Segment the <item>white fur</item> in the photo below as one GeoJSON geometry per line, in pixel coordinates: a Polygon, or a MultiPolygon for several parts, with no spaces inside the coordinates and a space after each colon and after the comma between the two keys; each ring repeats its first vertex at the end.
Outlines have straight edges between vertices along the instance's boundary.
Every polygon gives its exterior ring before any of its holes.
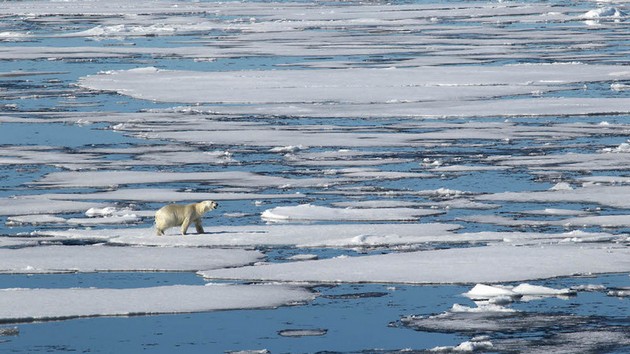
{"type": "Polygon", "coordinates": [[[201,221],[201,217],[207,212],[214,209],[219,205],[216,202],[209,200],[197,203],[187,204],[188,205],[171,204],[164,206],[155,213],[155,224],[158,236],[164,235],[164,231],[170,227],[181,226],[181,234],[185,235],[190,224],[194,223],[197,233],[204,233],[201,221]]]}

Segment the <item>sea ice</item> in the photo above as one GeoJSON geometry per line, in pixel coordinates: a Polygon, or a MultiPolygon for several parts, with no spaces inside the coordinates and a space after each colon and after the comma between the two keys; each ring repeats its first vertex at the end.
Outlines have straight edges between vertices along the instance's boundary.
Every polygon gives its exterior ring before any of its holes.
{"type": "Polygon", "coordinates": [[[586,19],[590,19],[611,18],[609,17],[616,18],[620,18],[627,15],[623,12],[616,8],[612,7],[604,7],[592,10],[585,13],[582,17],[586,19]]]}
{"type": "Polygon", "coordinates": [[[240,266],[254,263],[262,258],[261,252],[235,249],[174,248],[148,247],[119,247],[97,246],[40,246],[15,249],[0,249],[0,273],[43,273],[76,272],[121,271],[195,271],[203,269],[240,266]]]}
{"type": "Polygon", "coordinates": [[[508,297],[514,299],[520,298],[526,296],[533,297],[556,296],[568,296],[576,294],[576,290],[567,288],[563,289],[555,289],[547,287],[528,284],[529,283],[522,283],[515,287],[495,285],[491,286],[483,284],[478,284],[469,291],[463,294],[465,296],[475,300],[492,300],[496,298],[508,297]]]}
{"type": "Polygon", "coordinates": [[[203,271],[199,274],[211,279],[236,279],[286,281],[321,283],[356,282],[389,283],[480,283],[517,281],[583,274],[626,272],[630,270],[630,251],[626,248],[586,247],[568,244],[542,246],[525,246],[517,247],[503,245],[415,252],[319,260],[287,264],[275,264],[228,269],[203,271]]]}
{"type": "Polygon", "coordinates": [[[10,226],[14,226],[26,224],[36,225],[47,224],[53,224],[66,223],[67,220],[65,218],[59,217],[52,215],[47,215],[27,215],[9,216],[7,219],[6,225],[10,226]]]}
{"type": "Polygon", "coordinates": [[[322,336],[326,334],[328,330],[324,329],[286,329],[278,332],[278,335],[285,337],[296,337],[317,336],[322,336]]]}
{"type": "Polygon", "coordinates": [[[545,91],[554,89],[549,85],[582,82],[600,81],[604,78],[621,80],[630,77],[630,73],[621,71],[616,66],[570,64],[560,65],[527,65],[486,67],[472,72],[466,67],[449,66],[445,67],[428,67],[388,69],[368,69],[356,68],[349,70],[276,70],[265,71],[209,72],[176,71],[147,68],[113,71],[84,77],[79,80],[79,85],[88,89],[113,91],[136,98],[160,101],[196,104],[203,103],[256,104],[275,103],[318,103],[333,102],[359,104],[389,103],[395,100],[404,102],[433,101],[443,102],[472,100],[490,97],[529,94],[533,90],[545,91]],[[238,96],[231,94],[238,91],[238,96]]]}
{"type": "Polygon", "coordinates": [[[153,228],[98,229],[86,230],[42,230],[35,234],[42,236],[46,236],[61,240],[65,239],[86,240],[95,239],[108,242],[115,245],[135,245],[181,247],[217,247],[290,246],[306,248],[313,247],[368,247],[413,244],[428,242],[462,242],[469,240],[503,239],[504,235],[456,235],[452,231],[458,229],[459,225],[434,223],[416,224],[364,224],[310,225],[294,225],[290,224],[247,226],[213,226],[205,227],[206,234],[190,234],[185,237],[175,236],[176,230],[165,237],[157,237],[153,228]]]}
{"type": "Polygon", "coordinates": [[[471,290],[464,294],[466,296],[473,299],[486,299],[494,297],[504,296],[515,297],[520,295],[506,287],[493,286],[489,286],[484,284],[477,284],[471,290]]]}
{"type": "Polygon", "coordinates": [[[260,217],[264,220],[273,222],[296,221],[314,221],[318,220],[351,221],[411,221],[418,220],[420,217],[440,214],[443,212],[438,210],[403,208],[363,208],[359,209],[343,208],[333,208],[313,205],[311,204],[303,204],[295,206],[278,207],[264,211],[260,217]]]}
{"type": "Polygon", "coordinates": [[[22,196],[6,198],[0,198],[0,215],[23,216],[37,214],[52,214],[68,212],[82,212],[90,208],[95,207],[101,208],[105,206],[101,203],[61,200],[53,200],[38,195],[32,196],[22,196]]]}
{"type": "Polygon", "coordinates": [[[428,351],[435,352],[447,352],[449,353],[454,352],[458,353],[463,352],[488,351],[492,351],[493,347],[492,342],[486,340],[484,341],[474,341],[470,340],[472,341],[467,341],[463,342],[456,346],[442,346],[433,348],[428,351]]]}
{"type": "Polygon", "coordinates": [[[211,286],[192,286],[176,285],[146,288],[128,289],[80,288],[66,289],[0,289],[0,319],[3,323],[67,319],[81,317],[163,314],[242,309],[271,308],[309,301],[315,296],[307,290],[285,285],[233,285],[211,286]]]}
{"type": "Polygon", "coordinates": [[[615,186],[589,185],[571,190],[539,191],[515,192],[505,192],[475,196],[474,199],[488,201],[531,202],[543,203],[554,202],[589,203],[595,203],[606,206],[623,209],[630,208],[628,201],[630,198],[630,186],[615,186]]]}
{"type": "Polygon", "coordinates": [[[404,317],[400,320],[404,325],[419,331],[440,332],[454,332],[473,335],[484,333],[498,332],[504,334],[526,332],[544,331],[561,323],[565,325],[564,330],[594,323],[594,319],[579,316],[564,314],[553,314],[518,312],[492,311],[461,312],[448,311],[441,314],[430,316],[410,316],[404,317]]]}

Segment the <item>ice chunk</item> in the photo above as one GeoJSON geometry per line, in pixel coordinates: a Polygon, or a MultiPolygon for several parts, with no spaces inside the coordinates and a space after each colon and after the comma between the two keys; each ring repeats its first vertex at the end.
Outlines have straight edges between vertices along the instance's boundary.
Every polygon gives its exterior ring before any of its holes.
{"type": "Polygon", "coordinates": [[[566,288],[562,289],[555,289],[547,287],[528,284],[529,283],[524,283],[512,288],[512,291],[516,293],[521,295],[538,296],[543,296],[576,295],[576,290],[566,288]]]}
{"type": "Polygon", "coordinates": [[[588,212],[579,210],[565,209],[550,208],[546,208],[542,210],[529,210],[520,212],[521,214],[536,215],[543,215],[564,216],[568,216],[588,214],[588,212]]]}
{"type": "Polygon", "coordinates": [[[552,190],[573,190],[573,188],[569,183],[563,182],[559,182],[549,189],[552,190]]]}
{"type": "Polygon", "coordinates": [[[277,147],[270,149],[271,152],[288,153],[292,153],[301,150],[305,149],[306,148],[302,145],[294,145],[290,146],[277,147]]]}
{"type": "Polygon", "coordinates": [[[504,287],[494,286],[490,286],[483,284],[477,284],[469,292],[462,294],[468,297],[474,299],[486,299],[494,297],[504,296],[515,297],[519,295],[519,294],[509,289],[504,287]]]}
{"type": "Polygon", "coordinates": [[[428,351],[435,352],[449,352],[447,353],[456,352],[456,353],[463,352],[473,352],[481,350],[482,351],[490,351],[494,348],[492,342],[488,341],[476,341],[470,340],[472,341],[467,341],[463,342],[456,346],[442,346],[433,348],[428,351]]]}
{"type": "Polygon", "coordinates": [[[612,290],[607,293],[608,296],[621,297],[630,297],[630,288],[622,288],[618,289],[612,290]]]}
{"type": "Polygon", "coordinates": [[[499,305],[495,304],[486,304],[476,307],[470,307],[458,304],[454,304],[450,310],[450,312],[455,313],[493,313],[502,312],[511,313],[516,312],[516,310],[499,305]]]}
{"type": "Polygon", "coordinates": [[[287,258],[288,260],[297,261],[301,261],[314,260],[318,259],[318,255],[312,254],[296,254],[298,255],[294,255],[287,258]]]}
{"type": "Polygon", "coordinates": [[[15,336],[19,335],[19,328],[17,327],[0,327],[0,336],[15,336]]]}
{"type": "Polygon", "coordinates": [[[619,18],[625,16],[624,12],[616,8],[612,7],[604,7],[592,10],[585,13],[582,17],[588,19],[597,19],[609,17],[619,18]]]}
{"type": "Polygon", "coordinates": [[[107,207],[103,208],[92,208],[88,209],[85,213],[85,215],[89,217],[106,216],[119,216],[126,215],[132,210],[127,208],[123,209],[119,209],[114,207],[107,207]]]}
{"type": "Polygon", "coordinates": [[[316,336],[322,336],[326,334],[328,330],[324,329],[286,329],[278,332],[279,335],[285,337],[295,337],[316,336]]]}

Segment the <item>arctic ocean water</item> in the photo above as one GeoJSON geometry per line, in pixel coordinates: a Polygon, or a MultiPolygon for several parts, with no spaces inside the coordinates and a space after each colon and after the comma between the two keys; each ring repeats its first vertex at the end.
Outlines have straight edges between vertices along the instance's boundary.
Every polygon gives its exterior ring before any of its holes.
{"type": "MultiPolygon", "coordinates": [[[[0,232],[6,249],[63,245],[68,247],[111,246],[107,240],[83,236],[102,229],[146,229],[152,225],[151,212],[168,201],[130,194],[111,200],[98,193],[154,188],[181,193],[218,193],[224,197],[218,210],[204,218],[204,225],[222,228],[268,224],[260,214],[276,207],[310,204],[329,207],[346,203],[392,201],[441,212],[409,221],[391,222],[372,216],[366,220],[292,220],[293,224],[317,225],[368,223],[398,223],[442,223],[459,225],[458,233],[505,233],[505,244],[547,247],[564,242],[596,247],[627,248],[630,222],[612,227],[604,222],[566,224],[559,210],[575,212],[579,216],[627,215],[630,206],[609,205],[594,198],[540,201],[484,200],[475,196],[515,192],[546,191],[564,181],[567,191],[581,188],[585,176],[627,177],[625,159],[608,161],[608,168],[596,169],[606,148],[623,155],[630,129],[630,117],[621,100],[600,111],[563,111],[556,105],[541,113],[506,113],[490,104],[540,98],[625,99],[630,93],[630,76],[586,78],[574,82],[498,83],[429,83],[430,87],[497,89],[499,93],[472,92],[472,98],[451,97],[454,103],[483,102],[461,114],[449,113],[449,95],[410,100],[335,102],[320,99],[321,92],[312,87],[312,101],[258,101],[266,89],[238,90],[240,71],[313,71],[330,68],[341,73],[360,68],[466,67],[471,71],[517,64],[614,65],[618,72],[627,71],[627,5],[612,3],[619,13],[583,18],[586,12],[603,7],[598,2],[530,1],[511,3],[478,1],[458,3],[440,1],[227,3],[143,2],[126,4],[119,12],[94,0],[78,10],[57,10],[45,2],[6,3],[0,22],[0,232]],[[128,88],[94,90],[84,80],[123,76],[136,68],[234,74],[233,81],[217,82],[238,97],[251,96],[252,102],[218,102],[211,97],[192,105],[128,88]],[[65,171],[76,173],[103,170],[183,173],[241,171],[260,177],[282,177],[295,184],[269,185],[256,178],[249,182],[176,179],[158,183],[128,180],[116,185],[65,186],[61,183],[39,184],[46,176],[65,171]],[[47,213],[66,220],[85,219],[86,208],[59,208],[59,200],[106,204],[138,214],[138,222],[81,226],[63,222],[17,222],[10,201],[28,196],[40,197],[59,209],[47,213]],[[322,134],[322,146],[279,146],[276,152],[256,135],[271,130],[279,134],[284,130],[322,134]],[[517,232],[557,234],[577,231],[596,235],[569,234],[561,239],[518,240],[517,232]],[[228,142],[214,144],[210,122],[229,132],[239,132],[228,142]],[[427,103],[429,113],[402,114],[405,104],[427,103]],[[180,160],[179,151],[207,159],[202,162],[180,160]],[[308,178],[321,178],[324,182],[294,187],[308,178]],[[348,141],[327,144],[337,138],[334,133],[347,134],[348,141]],[[53,233],[70,229],[74,236],[63,239],[53,233]],[[501,223],[483,216],[505,216],[501,223]],[[559,157],[550,163],[536,157],[559,157]],[[404,133],[417,136],[397,141],[404,133]]],[[[516,311],[502,329],[469,330],[471,326],[497,314],[474,315],[447,329],[442,322],[457,304],[474,307],[475,303],[462,295],[476,284],[333,283],[297,283],[318,295],[314,301],[264,309],[148,315],[20,321],[0,319],[0,352],[207,353],[242,351],[281,353],[380,353],[473,350],[479,352],[591,352],[628,353],[629,272],[614,274],[579,274],[527,281],[545,287],[578,289],[573,296],[517,298],[504,308],[516,311]],[[402,320],[412,316],[436,322],[417,327],[402,320]],[[532,326],[513,324],[522,318],[532,326]]],[[[23,269],[0,269],[0,289],[140,288],[169,285],[246,284],[251,280],[205,279],[193,272],[77,272],[71,267],[33,274],[23,269]]],[[[495,242],[483,238],[478,242],[467,241],[345,245],[337,247],[253,244],[241,248],[261,250],[267,263],[289,263],[296,254],[325,259],[456,248],[492,247],[495,242]]],[[[379,91],[371,85],[355,85],[330,76],[330,90],[379,91]]],[[[267,90],[297,94],[302,83],[281,83],[267,90]]],[[[501,282],[510,288],[523,282],[501,282]]]]}

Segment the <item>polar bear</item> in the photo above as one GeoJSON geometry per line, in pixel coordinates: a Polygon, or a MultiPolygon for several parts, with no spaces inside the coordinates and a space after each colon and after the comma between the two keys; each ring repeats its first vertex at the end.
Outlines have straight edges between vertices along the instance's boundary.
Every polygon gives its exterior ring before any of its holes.
{"type": "Polygon", "coordinates": [[[209,200],[185,205],[173,204],[167,205],[158,210],[155,214],[155,225],[158,237],[164,235],[164,231],[168,228],[181,225],[181,234],[185,235],[190,224],[194,222],[197,233],[204,233],[201,221],[201,217],[207,212],[216,208],[218,205],[215,201],[209,200]]]}

